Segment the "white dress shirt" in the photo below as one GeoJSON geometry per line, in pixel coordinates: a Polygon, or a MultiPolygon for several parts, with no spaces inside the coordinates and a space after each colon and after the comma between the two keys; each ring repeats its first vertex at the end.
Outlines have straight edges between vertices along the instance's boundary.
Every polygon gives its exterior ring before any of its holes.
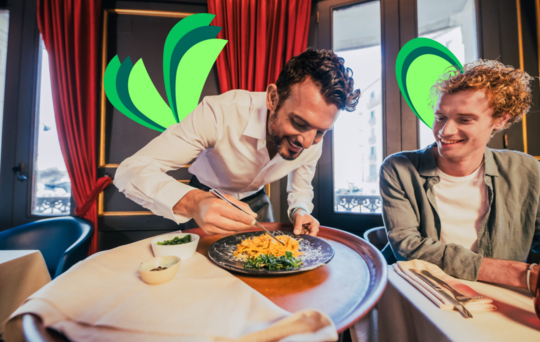
{"type": "Polygon", "coordinates": [[[191,218],[173,213],[173,206],[188,192],[194,188],[186,184],[182,184],[165,173],[180,168],[196,159],[189,168],[190,173],[196,175],[200,182],[209,187],[217,189],[240,200],[255,193],[266,184],[274,182],[288,174],[288,197],[289,211],[296,207],[301,207],[311,213],[312,209],[313,189],[311,184],[315,171],[317,162],[322,152],[322,141],[301,152],[299,157],[292,161],[284,160],[278,153],[271,161],[266,146],[266,132],[267,112],[265,92],[250,92],[242,90],[233,90],[221,95],[205,97],[195,110],[181,122],[171,126],[134,155],[122,162],[116,172],[114,183],[127,197],[156,214],[180,223],[187,222],[191,218]]]}
{"type": "Polygon", "coordinates": [[[478,253],[478,231],[489,208],[489,203],[487,189],[484,179],[483,163],[478,169],[468,176],[462,177],[456,177],[446,174],[439,169],[440,182],[433,186],[436,202],[441,222],[441,226],[440,241],[444,243],[451,243],[458,244],[474,252],[478,253]]]}

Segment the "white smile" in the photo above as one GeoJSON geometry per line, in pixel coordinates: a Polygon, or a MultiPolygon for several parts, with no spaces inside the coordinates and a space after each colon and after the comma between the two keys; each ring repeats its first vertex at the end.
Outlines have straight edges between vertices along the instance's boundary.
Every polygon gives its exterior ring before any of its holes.
{"type": "Polygon", "coordinates": [[[447,139],[440,138],[441,142],[443,142],[445,144],[452,144],[457,143],[463,141],[461,140],[445,140],[447,139]]]}
{"type": "Polygon", "coordinates": [[[299,147],[288,138],[287,139],[287,140],[292,150],[296,152],[300,151],[302,148],[303,147],[299,147]]]}

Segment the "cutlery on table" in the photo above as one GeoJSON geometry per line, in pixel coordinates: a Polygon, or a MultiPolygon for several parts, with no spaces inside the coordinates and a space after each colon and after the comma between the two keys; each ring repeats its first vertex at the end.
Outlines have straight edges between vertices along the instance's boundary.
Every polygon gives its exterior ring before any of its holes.
{"type": "Polygon", "coordinates": [[[411,267],[410,271],[414,273],[420,278],[427,284],[433,288],[440,294],[450,301],[459,312],[466,318],[473,318],[472,314],[464,307],[462,303],[460,303],[457,299],[446,292],[438,285],[419,272],[415,269],[411,267]]]}
{"type": "MultiPolygon", "coordinates": [[[[212,189],[209,191],[217,197],[225,201],[229,204],[245,213],[246,214],[250,216],[252,216],[239,206],[234,203],[228,199],[216,189],[212,189]]],[[[284,246],[285,246],[283,242],[279,240],[274,236],[255,219],[253,219],[255,225],[262,230],[272,237],[273,239],[284,246]]]]}
{"type": "Polygon", "coordinates": [[[422,270],[422,274],[430,278],[446,288],[451,291],[456,299],[461,302],[467,302],[472,300],[484,298],[484,296],[480,295],[472,297],[471,297],[464,295],[453,288],[448,284],[444,281],[438,278],[428,271],[426,270],[422,270]]]}

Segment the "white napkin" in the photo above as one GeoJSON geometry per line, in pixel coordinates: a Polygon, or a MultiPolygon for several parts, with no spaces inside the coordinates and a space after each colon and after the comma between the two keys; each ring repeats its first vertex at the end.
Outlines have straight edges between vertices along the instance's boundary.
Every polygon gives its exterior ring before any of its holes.
{"type": "MultiPolygon", "coordinates": [[[[402,277],[414,286],[436,305],[443,310],[453,310],[454,306],[451,302],[426,283],[410,270],[412,267],[418,271],[427,270],[438,278],[444,281],[456,290],[464,295],[471,297],[479,296],[479,294],[471,288],[454,278],[448,275],[436,265],[417,259],[409,261],[399,261],[392,265],[393,269],[402,277]]],[[[486,297],[462,303],[469,311],[491,311],[498,310],[496,306],[492,304],[493,300],[486,297]]],[[[447,293],[452,294],[448,290],[447,293]]]]}
{"type": "Polygon", "coordinates": [[[60,331],[71,340],[83,341],[156,341],[160,342],[179,341],[215,342],[220,341],[336,341],[338,337],[336,329],[331,319],[319,311],[307,310],[292,315],[278,306],[237,278],[215,265],[202,255],[197,253],[192,257],[182,261],[178,274],[168,283],[153,286],[143,283],[136,270],[141,263],[153,257],[150,247],[150,238],[135,243],[97,254],[79,263],[30,297],[27,302],[16,311],[6,325],[4,338],[8,342],[22,341],[21,316],[25,313],[33,313],[41,317],[44,325],[60,331]]]}

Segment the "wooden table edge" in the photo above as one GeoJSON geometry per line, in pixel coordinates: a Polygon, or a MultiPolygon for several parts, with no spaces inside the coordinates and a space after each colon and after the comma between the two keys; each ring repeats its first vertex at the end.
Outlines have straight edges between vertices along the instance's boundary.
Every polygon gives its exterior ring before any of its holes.
{"type": "MultiPolygon", "coordinates": [[[[380,251],[368,242],[353,234],[334,228],[321,226],[318,236],[330,239],[340,243],[350,248],[362,256],[366,252],[362,247],[369,247],[371,253],[378,258],[370,260],[379,262],[382,271],[381,280],[375,288],[371,290],[371,295],[367,302],[356,306],[349,311],[348,318],[343,320],[339,325],[335,323],[338,333],[342,333],[357,321],[369,313],[377,303],[381,297],[386,287],[388,279],[388,270],[386,261],[380,251]]],[[[28,342],[70,342],[67,338],[53,329],[45,328],[39,316],[28,313],[23,315],[22,320],[23,335],[28,342]]],[[[283,227],[293,229],[291,225],[283,227]]],[[[370,276],[372,276],[372,269],[370,269],[370,276]]]]}

